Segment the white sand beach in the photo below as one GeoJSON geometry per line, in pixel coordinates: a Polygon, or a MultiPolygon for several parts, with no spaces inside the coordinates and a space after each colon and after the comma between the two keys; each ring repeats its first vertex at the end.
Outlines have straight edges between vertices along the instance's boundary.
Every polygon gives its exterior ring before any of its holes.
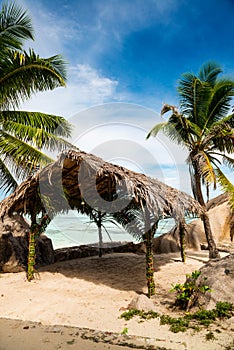
{"type": "MultiPolygon", "coordinates": [[[[167,325],[160,325],[158,318],[141,322],[136,318],[126,321],[120,316],[128,307],[134,296],[147,292],[145,273],[145,254],[119,253],[105,255],[101,258],[95,257],[84,258],[57,263],[39,269],[36,279],[28,283],[24,272],[12,274],[0,274],[0,328],[1,350],[20,350],[22,341],[22,349],[41,349],[43,344],[45,349],[86,349],[84,345],[77,347],[80,340],[79,331],[75,332],[72,327],[85,328],[104,333],[108,335],[112,333],[121,335],[124,329],[128,336],[135,336],[139,344],[145,344],[145,348],[151,344],[151,348],[200,350],[204,349],[214,350],[225,349],[234,339],[234,325],[226,324],[213,325],[222,333],[215,332],[215,339],[208,341],[205,336],[209,330],[203,330],[199,332],[189,331],[182,333],[172,333],[167,325]],[[70,326],[60,331],[48,331],[49,327],[65,326],[70,326]],[[26,325],[28,321],[36,322],[41,324],[32,324],[26,325]],[[36,333],[39,339],[35,345],[36,333]],[[20,323],[14,320],[21,320],[20,323]],[[17,343],[13,342],[17,338],[17,343]]],[[[197,252],[189,251],[187,255],[187,260],[185,264],[180,261],[180,253],[175,253],[155,255],[155,269],[156,295],[154,299],[159,313],[170,313],[169,306],[175,296],[170,291],[172,284],[185,282],[185,274],[199,269],[208,259],[208,251],[197,252]]],[[[108,344],[100,343],[91,343],[94,349],[106,349],[108,344]]]]}

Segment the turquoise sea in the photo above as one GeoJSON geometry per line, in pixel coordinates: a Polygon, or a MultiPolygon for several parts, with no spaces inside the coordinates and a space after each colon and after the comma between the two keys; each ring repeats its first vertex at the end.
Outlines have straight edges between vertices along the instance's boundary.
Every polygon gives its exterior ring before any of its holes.
{"type": "MultiPolygon", "coordinates": [[[[74,211],[70,211],[67,215],[60,215],[56,217],[49,225],[45,233],[48,237],[52,239],[54,249],[65,247],[77,246],[85,244],[91,244],[95,245],[98,241],[98,232],[97,227],[94,223],[90,223],[89,218],[74,211]]],[[[103,238],[103,243],[107,243],[116,242],[117,246],[119,242],[139,242],[131,235],[125,231],[122,227],[118,227],[110,222],[106,222],[102,230],[103,238]]],[[[170,218],[160,221],[156,236],[160,235],[169,231],[174,225],[174,220],[170,218]]]]}

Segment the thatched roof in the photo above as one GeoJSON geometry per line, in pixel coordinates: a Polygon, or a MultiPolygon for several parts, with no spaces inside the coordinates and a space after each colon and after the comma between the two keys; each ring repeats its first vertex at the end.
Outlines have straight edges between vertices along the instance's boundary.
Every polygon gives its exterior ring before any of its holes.
{"type": "Polygon", "coordinates": [[[166,216],[174,217],[176,220],[180,220],[187,214],[199,214],[201,212],[201,208],[197,202],[190,196],[167,185],[157,180],[129,170],[120,166],[109,163],[98,157],[81,151],[67,151],[62,153],[57,161],[47,166],[32,176],[18,187],[15,192],[1,202],[0,207],[0,216],[2,217],[6,214],[11,215],[15,212],[22,214],[43,213],[47,212],[51,218],[59,213],[68,211],[70,209],[76,209],[80,212],[88,214],[91,208],[95,208],[99,211],[113,213],[120,212],[125,213],[129,210],[138,210],[147,212],[153,221],[157,221],[166,216]]]}

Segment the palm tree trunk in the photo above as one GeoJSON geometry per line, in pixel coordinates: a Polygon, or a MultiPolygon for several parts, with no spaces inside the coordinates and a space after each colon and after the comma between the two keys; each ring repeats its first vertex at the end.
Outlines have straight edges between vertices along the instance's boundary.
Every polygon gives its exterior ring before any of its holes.
{"type": "Polygon", "coordinates": [[[36,218],[36,214],[32,214],[31,217],[31,224],[29,236],[28,258],[28,259],[27,280],[30,281],[34,279],[34,275],[35,269],[34,267],[36,262],[36,245],[35,241],[38,236],[43,232],[44,232],[50,221],[50,219],[48,215],[44,215],[42,219],[40,224],[37,224],[36,218]]]}
{"type": "Polygon", "coordinates": [[[155,294],[155,290],[154,273],[153,261],[152,246],[152,240],[154,233],[151,228],[145,235],[146,255],[146,275],[148,291],[148,296],[149,298],[153,295],[155,294]]]}
{"type": "Polygon", "coordinates": [[[34,279],[34,274],[35,256],[35,235],[34,230],[32,227],[29,234],[29,239],[28,256],[28,264],[27,275],[27,279],[29,282],[34,279]]]}
{"type": "Polygon", "coordinates": [[[148,291],[148,296],[149,298],[153,295],[155,294],[154,270],[153,263],[152,241],[153,238],[156,230],[157,229],[158,221],[156,222],[151,226],[150,221],[150,216],[148,211],[146,207],[144,215],[145,215],[145,228],[147,231],[144,236],[145,240],[144,242],[146,246],[146,275],[148,291]]]}
{"type": "Polygon", "coordinates": [[[215,241],[214,241],[211,229],[209,217],[207,213],[205,211],[204,214],[201,215],[201,220],[203,221],[204,229],[208,245],[209,253],[209,259],[213,259],[220,258],[220,255],[215,243],[215,241]]]}
{"type": "Polygon", "coordinates": [[[180,222],[179,225],[179,230],[180,244],[181,256],[182,262],[185,262],[186,258],[185,249],[185,227],[184,222],[180,222]]]}
{"type": "Polygon", "coordinates": [[[29,235],[28,255],[28,264],[27,275],[27,279],[29,282],[34,279],[34,269],[36,256],[35,255],[35,233],[37,225],[36,220],[36,215],[32,214],[31,217],[31,225],[29,235]]]}
{"type": "Polygon", "coordinates": [[[201,178],[199,174],[199,172],[194,169],[195,170],[194,174],[195,178],[196,194],[197,200],[204,210],[204,214],[201,215],[201,219],[203,223],[204,229],[205,234],[208,245],[209,254],[209,258],[212,259],[220,258],[220,255],[216,246],[211,229],[209,217],[207,213],[206,207],[203,196],[201,188],[201,178]]]}

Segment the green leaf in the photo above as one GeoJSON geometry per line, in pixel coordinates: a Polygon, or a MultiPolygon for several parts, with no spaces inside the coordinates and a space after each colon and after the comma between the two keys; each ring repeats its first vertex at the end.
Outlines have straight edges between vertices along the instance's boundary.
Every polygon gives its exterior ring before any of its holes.
{"type": "Polygon", "coordinates": [[[223,173],[218,167],[216,170],[217,177],[220,184],[224,191],[228,193],[230,197],[229,199],[229,203],[231,208],[234,209],[234,187],[233,185],[223,173]]]}
{"type": "Polygon", "coordinates": [[[21,49],[24,40],[29,39],[33,39],[33,29],[32,22],[31,18],[26,14],[28,13],[15,3],[13,2],[8,4],[3,2],[2,8],[0,14],[0,47],[1,55],[3,50],[7,48],[16,49],[21,49]]]}

